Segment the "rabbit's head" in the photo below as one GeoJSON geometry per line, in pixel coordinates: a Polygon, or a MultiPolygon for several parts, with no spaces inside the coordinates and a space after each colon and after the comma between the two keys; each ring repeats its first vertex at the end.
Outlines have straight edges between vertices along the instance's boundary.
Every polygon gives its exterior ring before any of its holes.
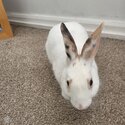
{"type": "MultiPolygon", "coordinates": [[[[63,37],[65,48],[65,49],[67,56],[68,65],[64,73],[62,80],[61,89],[62,87],[62,94],[64,98],[69,99],[74,107],[80,110],[85,109],[89,107],[92,101],[93,96],[97,93],[99,85],[100,84],[96,84],[96,75],[98,80],[98,75],[97,71],[95,71],[95,77],[94,79],[92,75],[92,71],[93,61],[96,55],[97,51],[99,47],[100,41],[101,32],[103,27],[103,23],[96,29],[86,41],[82,49],[81,54],[78,54],[76,45],[74,40],[72,36],[67,28],[64,23],[62,23],[60,29],[61,27],[61,32],[63,37]],[[95,82],[94,80],[95,79],[95,82]]],[[[94,69],[97,70],[96,68],[94,69]]]]}

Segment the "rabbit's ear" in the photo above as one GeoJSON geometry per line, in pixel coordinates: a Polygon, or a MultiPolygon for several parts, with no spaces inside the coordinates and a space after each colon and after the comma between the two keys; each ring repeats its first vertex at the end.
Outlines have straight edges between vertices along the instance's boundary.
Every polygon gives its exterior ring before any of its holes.
{"type": "Polygon", "coordinates": [[[60,27],[64,42],[65,48],[66,53],[68,57],[70,60],[74,59],[77,55],[77,48],[75,44],[74,40],[72,36],[67,28],[64,23],[63,24],[62,22],[60,27]]]}
{"type": "Polygon", "coordinates": [[[87,59],[91,59],[95,57],[99,47],[100,42],[101,34],[103,27],[104,24],[102,22],[99,26],[91,35],[87,40],[82,49],[81,55],[83,58],[89,60],[87,59]]]}

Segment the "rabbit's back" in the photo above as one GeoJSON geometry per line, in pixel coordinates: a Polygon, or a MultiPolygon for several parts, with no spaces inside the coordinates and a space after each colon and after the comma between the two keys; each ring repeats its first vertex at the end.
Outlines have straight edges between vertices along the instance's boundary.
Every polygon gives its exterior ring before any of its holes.
{"type": "MultiPolygon", "coordinates": [[[[66,57],[64,44],[63,39],[60,28],[60,24],[55,25],[50,31],[47,39],[46,45],[46,49],[48,57],[51,63],[55,62],[53,61],[64,60],[62,61],[66,60],[67,57],[66,57]]],[[[78,23],[74,22],[66,22],[65,25],[66,25],[74,40],[77,47],[78,53],[79,54],[80,54],[83,46],[86,41],[86,40],[88,37],[88,35],[84,28],[78,23]]]]}

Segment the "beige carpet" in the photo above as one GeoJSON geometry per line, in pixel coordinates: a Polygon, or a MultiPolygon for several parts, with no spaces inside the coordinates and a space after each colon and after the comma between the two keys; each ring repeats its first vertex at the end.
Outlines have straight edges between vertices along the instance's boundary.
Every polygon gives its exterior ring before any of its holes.
{"type": "Polygon", "coordinates": [[[46,55],[45,50],[45,42],[47,37],[48,31],[39,29],[23,27],[19,26],[13,26],[14,38],[0,42],[0,125],[125,125],[125,41],[116,40],[110,39],[102,39],[102,43],[96,59],[98,63],[99,69],[100,78],[102,83],[100,90],[97,97],[93,100],[93,104],[87,110],[81,111],[74,109],[68,101],[64,100],[60,93],[60,89],[55,79],[46,55]]]}

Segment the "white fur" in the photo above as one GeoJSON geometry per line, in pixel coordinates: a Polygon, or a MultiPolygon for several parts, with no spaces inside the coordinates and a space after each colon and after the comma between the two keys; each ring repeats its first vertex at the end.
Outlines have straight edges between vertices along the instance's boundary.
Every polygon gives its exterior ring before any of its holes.
{"type": "MultiPolygon", "coordinates": [[[[67,56],[65,52],[65,48],[63,39],[60,28],[60,24],[58,24],[52,28],[49,33],[46,44],[46,50],[49,60],[52,65],[55,76],[61,87],[62,92],[62,96],[66,99],[70,100],[70,101],[75,108],[80,109],[85,109],[90,105],[92,101],[92,97],[95,96],[98,90],[99,86],[99,79],[97,66],[95,60],[87,61],[84,59],[83,58],[77,59],[74,60],[69,63],[67,60],[67,56]],[[91,89],[89,89],[87,81],[87,79],[91,79],[92,78],[93,80],[93,85],[91,89]],[[67,85],[66,81],[72,79],[72,82],[70,88],[67,87],[67,85]],[[74,64],[75,62],[75,66],[74,64]]],[[[88,37],[88,35],[85,29],[79,24],[75,22],[66,22],[65,24],[72,36],[75,42],[78,52],[78,54],[80,54],[83,46],[85,43],[88,37]]]]}

